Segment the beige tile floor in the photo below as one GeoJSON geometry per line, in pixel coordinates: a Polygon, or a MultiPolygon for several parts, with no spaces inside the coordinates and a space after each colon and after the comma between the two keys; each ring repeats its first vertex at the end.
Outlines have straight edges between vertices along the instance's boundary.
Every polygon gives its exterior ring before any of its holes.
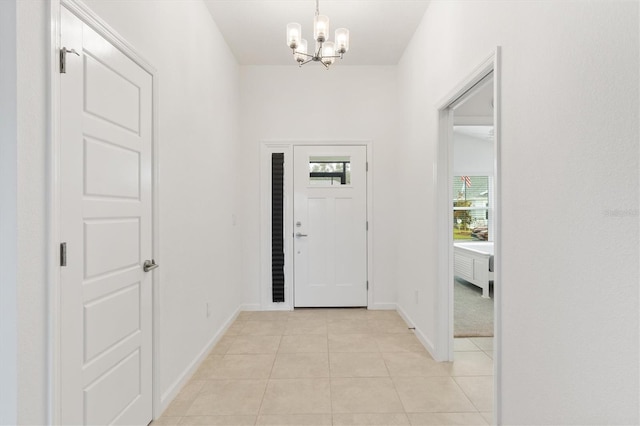
{"type": "Polygon", "coordinates": [[[492,338],[455,339],[454,363],[436,363],[395,311],[369,311],[365,309],[304,309],[291,312],[242,312],[164,413],[153,425],[486,425],[492,422],[492,389],[493,383],[492,338]]]}

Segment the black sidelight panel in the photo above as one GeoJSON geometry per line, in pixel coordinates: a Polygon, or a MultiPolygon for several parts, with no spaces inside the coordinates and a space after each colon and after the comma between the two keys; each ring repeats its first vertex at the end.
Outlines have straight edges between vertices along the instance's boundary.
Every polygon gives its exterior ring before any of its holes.
{"type": "Polygon", "coordinates": [[[272,224],[271,228],[272,232],[272,302],[285,302],[284,293],[284,153],[272,153],[272,224]]]}

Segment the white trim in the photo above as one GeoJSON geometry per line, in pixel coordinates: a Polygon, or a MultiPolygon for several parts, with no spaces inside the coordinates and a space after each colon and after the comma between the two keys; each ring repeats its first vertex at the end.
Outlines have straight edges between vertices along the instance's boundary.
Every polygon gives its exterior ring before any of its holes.
{"type": "Polygon", "coordinates": [[[496,55],[497,50],[491,54],[464,79],[457,85],[436,105],[439,112],[448,108],[451,106],[485,77],[495,69],[496,55]]]}
{"type": "MultiPolygon", "coordinates": [[[[150,73],[152,78],[152,183],[152,255],[158,265],[162,265],[162,258],[160,248],[160,176],[159,167],[160,163],[159,148],[159,100],[160,86],[158,72],[154,69],[150,73]]],[[[152,408],[154,420],[160,417],[162,410],[161,387],[161,358],[160,354],[161,344],[161,308],[162,304],[161,293],[161,280],[162,268],[153,269],[152,312],[152,385],[152,408]]]]}
{"type": "Polygon", "coordinates": [[[2,388],[0,402],[0,424],[17,424],[18,420],[18,301],[17,259],[18,187],[17,99],[17,2],[2,1],[0,5],[0,115],[0,178],[0,252],[0,335],[2,339],[0,346],[0,381],[2,388]]]}
{"type": "Polygon", "coordinates": [[[240,306],[227,320],[214,336],[209,341],[192,361],[188,365],[177,378],[160,397],[160,403],[158,407],[158,414],[155,418],[159,418],[183,387],[191,378],[200,366],[202,362],[206,359],[213,347],[217,344],[237,318],[239,314],[243,309],[240,306]]]}
{"type": "Polygon", "coordinates": [[[415,323],[411,319],[409,315],[398,305],[397,311],[402,318],[410,327],[414,327],[414,334],[425,348],[436,361],[447,361],[444,359],[438,358],[437,354],[436,349],[433,343],[422,330],[415,326],[415,323]]]}
{"type": "MultiPolygon", "coordinates": [[[[450,108],[456,109],[461,107],[469,101],[474,96],[481,91],[481,90],[492,82],[492,77],[489,77],[493,70],[492,66],[493,62],[490,58],[478,68],[478,72],[472,77],[470,81],[474,81],[473,85],[467,89],[463,89],[455,94],[458,97],[447,106],[450,108]]],[[[489,125],[493,125],[493,116],[487,116],[486,118],[490,120],[489,125]]],[[[467,85],[463,83],[463,87],[467,88],[467,85]]],[[[454,125],[456,125],[454,119],[454,125]]]]}
{"type": "Polygon", "coordinates": [[[397,311],[398,309],[398,304],[394,302],[389,302],[385,303],[377,303],[369,304],[368,309],[369,310],[390,310],[397,311]]]}
{"type": "Polygon", "coordinates": [[[48,316],[50,320],[48,326],[48,343],[47,356],[48,372],[47,419],[50,424],[60,424],[61,417],[60,406],[60,338],[60,279],[59,262],[60,226],[61,221],[59,188],[60,180],[59,160],[60,144],[60,80],[58,76],[60,40],[60,1],[52,1],[50,9],[51,16],[50,23],[50,59],[48,76],[49,84],[49,130],[50,148],[48,154],[49,177],[47,187],[49,207],[48,212],[47,246],[51,255],[46,258],[47,268],[47,277],[51,281],[49,287],[48,316]]]}
{"type": "MultiPolygon", "coordinates": [[[[239,310],[242,311],[263,311],[262,306],[263,305],[254,303],[255,304],[241,304],[239,310]]],[[[266,310],[279,310],[277,309],[263,309],[266,310]]],[[[280,309],[283,310],[289,310],[287,309],[280,309]]]]}
{"type": "Polygon", "coordinates": [[[494,213],[493,217],[494,231],[493,235],[494,243],[494,343],[493,351],[494,355],[494,396],[493,419],[496,424],[502,424],[502,348],[502,292],[503,288],[501,263],[502,255],[502,165],[502,141],[501,137],[502,122],[501,117],[502,113],[501,86],[502,75],[501,58],[501,47],[497,46],[495,51],[494,66],[494,155],[495,159],[494,174],[494,213]]]}
{"type": "MultiPolygon", "coordinates": [[[[59,196],[60,192],[59,165],[60,135],[59,131],[60,113],[60,88],[58,66],[58,54],[60,47],[60,8],[64,7],[106,39],[130,59],[150,74],[152,81],[152,197],[152,244],[153,258],[161,263],[159,239],[160,232],[159,221],[159,166],[158,77],[157,70],[146,60],[121,36],[87,6],[79,0],[52,0],[51,5],[50,57],[49,80],[50,85],[49,102],[50,107],[49,122],[50,139],[49,164],[49,197],[50,215],[48,219],[49,227],[49,253],[47,265],[51,282],[49,300],[49,310],[50,316],[48,344],[49,348],[48,358],[49,374],[48,420],[50,424],[61,424],[60,401],[60,331],[60,285],[58,257],[60,238],[60,215],[59,196]]],[[[160,270],[153,271],[152,332],[152,361],[153,365],[152,380],[152,419],[160,417],[162,404],[160,382],[160,358],[159,354],[160,342],[160,270]]]]}
{"type": "MultiPolygon", "coordinates": [[[[373,242],[374,228],[373,205],[373,143],[369,140],[264,140],[260,142],[260,203],[261,207],[260,220],[260,282],[259,289],[261,310],[293,310],[293,286],[289,277],[293,277],[293,231],[287,223],[286,218],[293,216],[293,146],[366,146],[368,167],[367,178],[367,219],[369,226],[367,237],[367,274],[369,285],[367,296],[367,304],[369,308],[375,304],[373,296],[375,287],[375,282],[373,272],[373,242]],[[270,191],[271,185],[270,160],[270,153],[285,152],[285,303],[274,303],[270,301],[271,278],[269,266],[271,262],[270,257],[270,230],[271,210],[270,191]]],[[[392,307],[384,309],[395,309],[395,303],[392,307]]]]}
{"type": "Polygon", "coordinates": [[[453,285],[453,254],[452,217],[450,204],[452,187],[453,160],[452,149],[454,117],[451,107],[456,103],[489,74],[493,71],[494,91],[494,184],[493,237],[495,250],[494,283],[494,423],[501,424],[501,394],[502,360],[501,352],[502,332],[501,320],[502,316],[501,296],[502,290],[500,261],[501,257],[501,165],[500,161],[501,143],[501,100],[500,95],[501,75],[500,71],[501,49],[498,45],[492,54],[455,87],[449,93],[437,106],[438,113],[439,133],[437,152],[438,164],[436,173],[437,233],[438,258],[438,319],[437,342],[434,359],[453,360],[453,285]]]}
{"type": "Polygon", "coordinates": [[[367,240],[367,269],[368,291],[368,307],[375,305],[374,292],[376,287],[373,267],[374,263],[374,246],[375,224],[373,213],[373,175],[375,167],[374,166],[374,154],[373,143],[367,141],[366,145],[367,149],[367,171],[366,175],[367,189],[367,221],[368,225],[367,240]]]}

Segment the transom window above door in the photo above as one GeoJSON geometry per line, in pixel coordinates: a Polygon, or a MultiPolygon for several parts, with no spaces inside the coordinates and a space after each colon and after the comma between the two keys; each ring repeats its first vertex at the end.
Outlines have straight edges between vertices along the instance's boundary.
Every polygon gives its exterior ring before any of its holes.
{"type": "Polygon", "coordinates": [[[351,158],[348,156],[311,156],[309,159],[309,184],[313,186],[330,186],[351,185],[351,158]]]}

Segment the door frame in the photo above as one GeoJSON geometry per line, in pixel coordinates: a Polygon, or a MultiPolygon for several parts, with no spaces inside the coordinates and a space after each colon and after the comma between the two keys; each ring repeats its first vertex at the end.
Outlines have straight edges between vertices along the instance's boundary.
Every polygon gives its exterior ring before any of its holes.
{"type": "Polygon", "coordinates": [[[501,47],[497,46],[494,52],[455,86],[443,100],[437,104],[438,121],[437,170],[436,176],[437,236],[438,268],[437,273],[438,278],[437,353],[439,359],[452,361],[454,345],[453,330],[454,303],[453,284],[454,276],[453,253],[453,219],[451,203],[452,196],[453,150],[453,114],[452,105],[493,71],[494,97],[494,200],[493,221],[494,259],[494,382],[493,386],[494,400],[494,423],[501,424],[501,409],[502,343],[502,298],[501,249],[502,245],[501,222],[502,213],[501,188],[501,47]]]}
{"type": "MultiPolygon", "coordinates": [[[[48,153],[48,172],[49,180],[47,189],[49,209],[48,226],[48,254],[47,271],[51,281],[48,305],[49,312],[48,339],[48,411],[47,415],[49,424],[61,424],[60,397],[61,369],[60,371],[61,357],[60,336],[61,313],[60,300],[61,288],[59,254],[61,214],[60,201],[60,171],[59,162],[61,145],[60,140],[60,103],[61,99],[58,55],[61,47],[60,34],[60,10],[64,7],[116,47],[130,59],[151,75],[152,81],[152,183],[152,258],[161,264],[159,239],[160,235],[159,216],[159,174],[158,75],[157,70],[137,52],[135,48],[87,6],[79,0],[52,0],[50,4],[49,99],[49,127],[50,147],[48,153]]],[[[152,419],[159,417],[162,411],[160,380],[160,359],[159,355],[160,341],[160,269],[155,269],[152,274],[152,419]]]]}
{"type": "Polygon", "coordinates": [[[373,143],[369,140],[319,140],[273,141],[265,140],[260,142],[260,289],[260,298],[258,304],[244,306],[245,310],[280,310],[289,311],[294,309],[293,298],[294,285],[293,280],[293,230],[292,223],[289,219],[293,217],[293,150],[295,146],[365,146],[367,151],[366,158],[368,169],[366,176],[367,211],[366,216],[369,226],[367,234],[367,278],[369,285],[367,292],[367,307],[370,309],[375,307],[373,296],[375,285],[373,273],[373,235],[374,223],[372,210],[373,202],[373,143]],[[285,153],[284,178],[284,210],[285,222],[284,226],[285,268],[285,302],[279,303],[272,302],[271,295],[272,284],[271,277],[271,153],[285,153]]]}

